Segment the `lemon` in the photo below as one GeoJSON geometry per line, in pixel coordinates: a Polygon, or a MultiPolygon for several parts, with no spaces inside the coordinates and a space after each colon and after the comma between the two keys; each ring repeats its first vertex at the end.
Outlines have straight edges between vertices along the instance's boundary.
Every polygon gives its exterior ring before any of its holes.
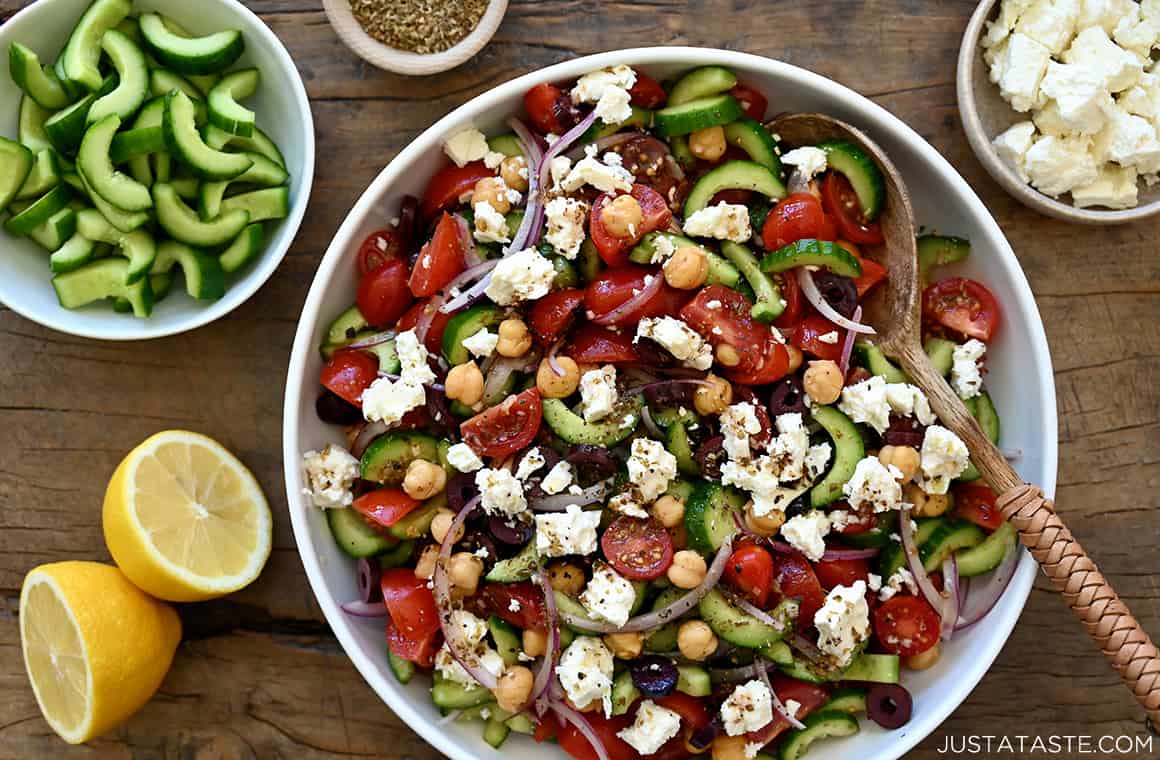
{"type": "Polygon", "coordinates": [[[219,597],[248,585],[258,576],[271,551],[271,514],[262,490],[251,472],[221,444],[201,434],[173,429],[153,435],[128,454],[115,471],[106,491],[103,510],[103,527],[107,545],[117,565],[134,584],[155,597],[172,601],[199,601],[219,597]]]}
{"type": "Polygon", "coordinates": [[[26,667],[39,707],[53,730],[69,743],[78,744],[104,733],[137,711],[161,685],[181,637],[181,623],[174,609],[137,589],[116,567],[93,562],[69,561],[39,566],[26,576],[21,592],[19,614],[22,649],[26,667]]]}

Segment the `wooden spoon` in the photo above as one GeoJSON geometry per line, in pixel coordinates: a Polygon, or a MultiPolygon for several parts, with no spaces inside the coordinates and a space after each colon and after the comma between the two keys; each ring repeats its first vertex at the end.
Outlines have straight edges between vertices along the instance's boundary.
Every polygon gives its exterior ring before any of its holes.
{"type": "Polygon", "coordinates": [[[979,472],[998,495],[998,506],[1005,518],[1017,529],[1020,538],[1148,714],[1154,725],[1160,725],[1160,652],[1076,540],[1038,487],[1025,483],[981,429],[958,396],[931,363],[921,344],[921,294],[913,210],[902,178],[883,150],[858,129],[822,114],[792,114],[775,119],[771,128],[790,146],[815,145],[825,140],[849,140],[873,158],[885,176],[886,200],[880,221],[886,242],[874,255],[889,271],[888,284],[867,300],[864,320],[878,328],[877,343],[884,353],[898,362],[916,385],[925,393],[942,423],[964,441],[979,472]]]}

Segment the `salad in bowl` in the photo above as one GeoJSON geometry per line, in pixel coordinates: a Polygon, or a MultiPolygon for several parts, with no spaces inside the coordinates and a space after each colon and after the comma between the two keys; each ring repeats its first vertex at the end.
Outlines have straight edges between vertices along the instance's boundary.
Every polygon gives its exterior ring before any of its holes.
{"type": "MultiPolygon", "coordinates": [[[[390,671],[401,684],[422,680],[444,723],[473,721],[493,748],[523,733],[577,758],[799,758],[816,742],[852,736],[868,724],[905,731],[914,705],[908,686],[987,616],[1018,569],[1017,542],[959,439],[939,423],[923,393],[876,346],[861,307],[891,276],[876,260],[884,195],[880,168],[856,146],[842,141],[792,146],[779,139],[767,97],[723,65],[682,70],[663,84],[630,65],[613,65],[527,89],[520,114],[489,135],[469,126],[443,136],[445,160],[417,195],[403,197],[354,251],[359,279],[318,345],[322,363],[313,411],[322,423],[343,428],[346,442],[299,452],[305,503],[321,511],[360,591],[341,610],[377,628],[390,671]]],[[[985,385],[988,345],[1002,330],[1001,308],[987,283],[939,270],[966,260],[971,246],[964,238],[925,234],[919,241],[926,350],[993,440],[999,441],[999,415],[985,385]]]]}

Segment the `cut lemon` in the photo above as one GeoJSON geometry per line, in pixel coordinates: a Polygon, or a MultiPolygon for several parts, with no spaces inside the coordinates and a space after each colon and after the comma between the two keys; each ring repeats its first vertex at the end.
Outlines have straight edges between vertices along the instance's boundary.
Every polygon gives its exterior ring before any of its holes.
{"type": "Polygon", "coordinates": [[[139,590],[116,567],[92,562],[69,561],[40,566],[27,574],[21,591],[19,614],[22,649],[27,672],[42,713],[54,731],[70,744],[82,743],[104,733],[137,711],[158,689],[170,665],[181,636],[181,624],[174,609],[139,590]]]}
{"type": "Polygon", "coordinates": [[[194,432],[175,430],[155,434],[129,453],[117,468],[107,488],[103,511],[105,541],[116,563],[134,584],[154,596],[171,601],[199,601],[219,597],[248,585],[259,575],[271,551],[271,518],[268,504],[255,477],[240,461],[216,441],[194,432]]]}

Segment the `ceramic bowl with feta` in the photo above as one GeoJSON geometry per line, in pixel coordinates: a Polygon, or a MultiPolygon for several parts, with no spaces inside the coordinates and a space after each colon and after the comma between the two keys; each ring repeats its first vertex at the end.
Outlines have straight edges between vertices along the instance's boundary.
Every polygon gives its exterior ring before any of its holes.
{"type": "MultiPolygon", "coordinates": [[[[788,66],[724,51],[638,51],[563,65],[506,85],[484,104],[439,124],[387,169],[337,237],[308,302],[287,387],[287,480],[304,562],[335,631],[370,682],[431,742],[454,757],[533,756],[549,741],[562,758],[779,757],[898,756],[941,720],[980,676],[1017,614],[1031,577],[961,441],[939,423],[923,393],[876,347],[860,306],[891,276],[880,264],[882,177],[872,160],[847,142],[787,145],[765,123],[773,109],[826,110],[884,133],[904,168],[918,166],[909,135],[891,145],[895,122],[836,86],[788,66]]],[[[1045,358],[1021,277],[977,261],[1003,249],[989,226],[933,208],[927,226],[948,232],[920,238],[926,349],[995,441],[1012,371],[1045,358]]],[[[1054,419],[1037,399],[1004,420],[1003,445],[1022,449],[1019,468],[1052,481],[1054,419]]]]}

